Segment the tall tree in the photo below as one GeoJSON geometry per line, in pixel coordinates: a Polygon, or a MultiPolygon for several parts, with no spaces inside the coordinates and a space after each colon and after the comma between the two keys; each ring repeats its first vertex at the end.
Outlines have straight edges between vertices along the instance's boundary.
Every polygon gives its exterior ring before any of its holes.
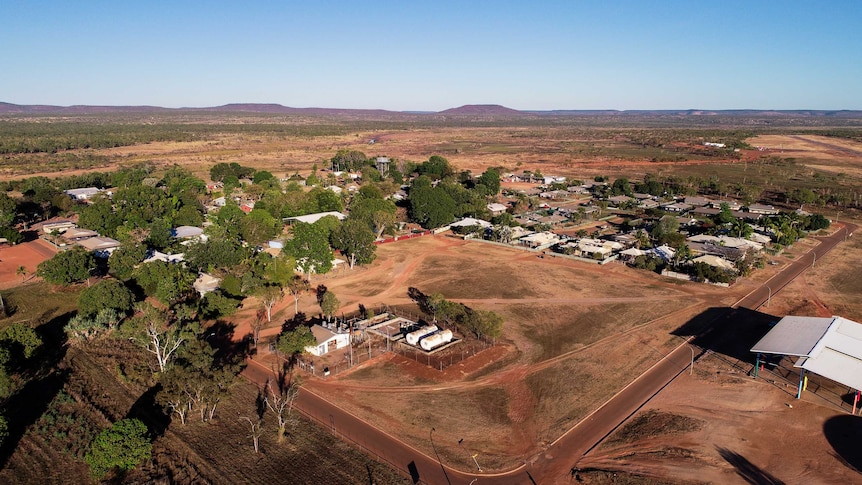
{"type": "Polygon", "coordinates": [[[371,263],[376,257],[376,253],[375,236],[366,224],[360,221],[348,219],[332,234],[332,241],[335,248],[339,250],[347,258],[351,270],[357,263],[362,265],[371,263]]]}
{"type": "Polygon", "coordinates": [[[332,318],[336,313],[340,305],[338,298],[332,292],[328,291],[324,293],[322,299],[321,297],[320,307],[323,314],[330,322],[332,318]]]}
{"type": "Polygon", "coordinates": [[[308,280],[300,275],[296,274],[288,281],[287,286],[288,292],[293,296],[295,303],[295,314],[299,314],[298,307],[298,302],[302,295],[304,293],[310,289],[310,284],[308,280]]]}
{"type": "Polygon", "coordinates": [[[291,256],[295,258],[297,265],[305,274],[310,275],[314,273],[324,274],[332,268],[333,255],[328,242],[329,235],[326,229],[319,225],[299,222],[293,225],[293,238],[286,243],[285,248],[291,256]]]}

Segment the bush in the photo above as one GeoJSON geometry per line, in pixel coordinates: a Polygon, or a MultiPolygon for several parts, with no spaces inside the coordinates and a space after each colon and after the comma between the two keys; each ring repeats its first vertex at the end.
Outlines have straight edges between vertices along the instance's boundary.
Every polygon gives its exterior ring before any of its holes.
{"type": "Polygon", "coordinates": [[[99,433],[91,445],[90,450],[85,457],[85,461],[90,467],[91,475],[98,480],[114,470],[123,473],[134,468],[142,461],[151,458],[152,444],[148,436],[148,431],[146,425],[138,419],[125,419],[115,423],[109,428],[99,433]]]}

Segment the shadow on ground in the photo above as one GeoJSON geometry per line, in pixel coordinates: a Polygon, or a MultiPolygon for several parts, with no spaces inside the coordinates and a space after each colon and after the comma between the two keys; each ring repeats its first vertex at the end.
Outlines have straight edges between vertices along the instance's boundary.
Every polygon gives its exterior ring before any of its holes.
{"type": "Polygon", "coordinates": [[[756,357],[750,350],[753,345],[765,335],[780,318],[769,314],[742,308],[735,309],[727,307],[712,307],[699,314],[672,332],[671,334],[686,338],[692,338],[692,344],[704,349],[754,365],[756,357]]]}
{"type": "Polygon", "coordinates": [[[831,418],[824,423],[823,431],[826,438],[834,450],[836,458],[851,469],[858,472],[862,469],[862,447],[859,446],[860,439],[862,439],[862,417],[850,415],[838,415],[831,418]]]}
{"type": "Polygon", "coordinates": [[[737,453],[722,447],[715,447],[722,458],[735,468],[737,475],[747,483],[755,485],[782,485],[785,483],[752,463],[743,456],[737,453]]]}

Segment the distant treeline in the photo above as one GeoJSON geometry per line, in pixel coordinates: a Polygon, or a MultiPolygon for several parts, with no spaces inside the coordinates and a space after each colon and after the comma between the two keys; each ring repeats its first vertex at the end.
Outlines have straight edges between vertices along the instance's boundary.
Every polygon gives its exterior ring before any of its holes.
{"type": "Polygon", "coordinates": [[[102,149],[156,142],[179,141],[189,141],[207,139],[217,134],[229,133],[242,134],[269,134],[277,136],[328,136],[344,134],[356,128],[336,125],[241,124],[192,124],[170,123],[166,124],[122,123],[58,122],[28,122],[7,120],[0,122],[0,154],[45,153],[56,153],[68,150],[85,149],[102,149]]]}

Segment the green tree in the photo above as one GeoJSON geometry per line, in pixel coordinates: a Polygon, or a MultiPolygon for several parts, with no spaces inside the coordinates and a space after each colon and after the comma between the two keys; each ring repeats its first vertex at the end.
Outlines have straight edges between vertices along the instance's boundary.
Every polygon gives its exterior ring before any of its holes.
{"type": "Polygon", "coordinates": [[[477,181],[477,183],[487,188],[487,195],[494,196],[500,191],[501,183],[501,178],[500,171],[495,168],[489,168],[481,174],[477,181]]]}
{"type": "Polygon", "coordinates": [[[94,199],[92,203],[86,206],[80,211],[78,224],[82,227],[95,231],[102,235],[111,236],[116,234],[116,229],[122,224],[122,220],[120,216],[114,212],[112,203],[110,199],[101,196],[94,199]]]}
{"type": "Polygon", "coordinates": [[[371,263],[376,257],[375,234],[369,229],[368,225],[360,221],[348,219],[333,233],[332,238],[334,247],[340,251],[347,258],[350,268],[353,268],[357,263],[362,265],[371,263]]]}
{"type": "Polygon", "coordinates": [[[271,322],[272,318],[272,308],[284,298],[284,291],[280,286],[270,285],[265,285],[258,289],[257,296],[260,300],[262,305],[266,312],[267,322],[271,322]]]}
{"type": "Polygon", "coordinates": [[[42,340],[33,328],[18,323],[14,323],[0,331],[0,346],[6,353],[0,360],[0,364],[4,364],[7,362],[14,362],[21,359],[29,359],[42,344],[42,340]]]}
{"type": "Polygon", "coordinates": [[[308,275],[315,273],[324,274],[332,268],[333,254],[328,241],[329,234],[325,228],[317,224],[311,224],[299,222],[293,225],[293,238],[285,243],[285,249],[295,260],[298,268],[308,275]]]}
{"type": "Polygon", "coordinates": [[[118,278],[124,281],[130,279],[136,266],[143,262],[146,256],[147,249],[145,245],[140,243],[135,243],[131,241],[112,252],[108,260],[109,273],[118,278]]]}
{"type": "Polygon", "coordinates": [[[259,245],[273,238],[279,233],[283,226],[281,221],[276,219],[266,211],[261,209],[254,209],[245,217],[240,221],[240,233],[243,239],[250,244],[255,245],[259,245]]]}
{"type": "Polygon", "coordinates": [[[736,219],[731,210],[729,204],[725,203],[720,203],[720,212],[716,216],[716,224],[725,224],[733,222],[736,219]]]}
{"type": "Polygon", "coordinates": [[[420,175],[411,186],[408,199],[410,218],[426,228],[434,228],[443,226],[454,221],[456,208],[456,202],[445,190],[439,187],[432,187],[430,179],[420,175]]]}
{"type": "Polygon", "coordinates": [[[115,310],[121,314],[126,314],[132,309],[134,298],[131,290],[122,283],[113,279],[107,279],[85,289],[79,294],[78,303],[78,309],[80,314],[88,317],[92,317],[104,309],[111,309],[115,310]]]}
{"type": "Polygon", "coordinates": [[[277,350],[286,355],[290,356],[304,352],[306,347],[316,345],[317,342],[309,327],[304,326],[300,326],[292,330],[284,332],[279,336],[277,343],[277,350]]]}
{"type": "Polygon", "coordinates": [[[125,419],[114,423],[111,427],[99,433],[91,445],[89,451],[85,456],[85,462],[89,465],[92,476],[97,479],[103,478],[110,472],[115,471],[122,474],[134,468],[143,461],[151,457],[152,445],[146,425],[138,419],[125,419]]]}
{"type": "Polygon", "coordinates": [[[335,315],[340,305],[338,298],[331,292],[327,290],[322,297],[320,303],[320,307],[323,314],[330,321],[335,315]]]}
{"type": "Polygon", "coordinates": [[[96,267],[93,255],[88,251],[80,247],[74,247],[72,249],[58,253],[48,260],[41,262],[37,267],[37,275],[49,283],[67,286],[73,283],[86,280],[90,275],[90,271],[96,267]]]}

